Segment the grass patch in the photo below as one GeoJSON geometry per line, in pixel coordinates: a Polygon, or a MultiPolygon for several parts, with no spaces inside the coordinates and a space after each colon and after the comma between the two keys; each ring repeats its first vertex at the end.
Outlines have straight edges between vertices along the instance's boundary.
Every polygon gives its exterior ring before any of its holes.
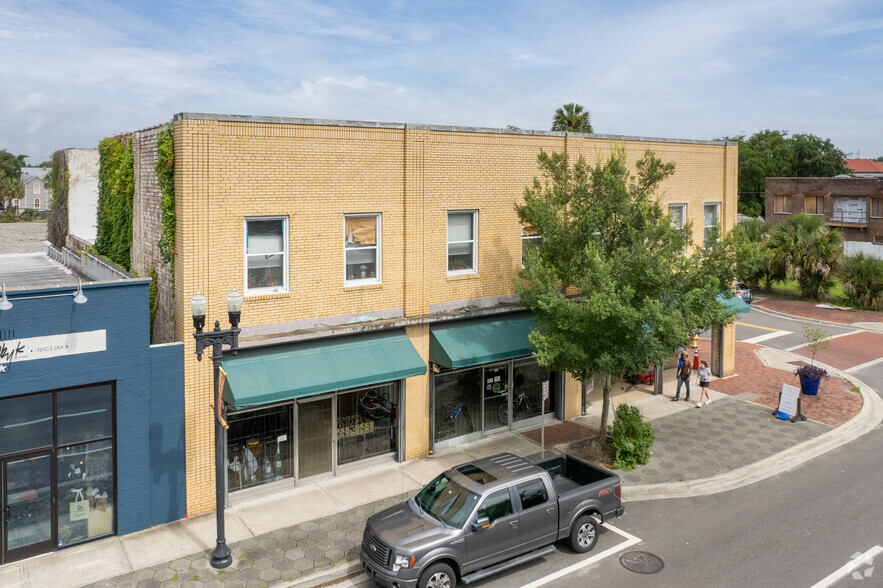
{"type": "MultiPolygon", "coordinates": [[[[770,292],[777,296],[802,300],[808,300],[800,297],[800,290],[797,281],[790,278],[782,282],[774,282],[771,288],[770,292]]],[[[836,303],[840,305],[848,305],[848,303],[842,282],[835,277],[833,286],[823,298],[824,301],[836,303]]]]}
{"type": "Polygon", "coordinates": [[[861,394],[859,386],[855,385],[853,385],[850,391],[856,394],[861,394]]]}
{"type": "Polygon", "coordinates": [[[176,581],[180,578],[179,577],[177,573],[171,578],[172,581],[176,581]]]}
{"type": "Polygon", "coordinates": [[[242,558],[243,560],[248,559],[249,550],[244,548],[242,558]]]}

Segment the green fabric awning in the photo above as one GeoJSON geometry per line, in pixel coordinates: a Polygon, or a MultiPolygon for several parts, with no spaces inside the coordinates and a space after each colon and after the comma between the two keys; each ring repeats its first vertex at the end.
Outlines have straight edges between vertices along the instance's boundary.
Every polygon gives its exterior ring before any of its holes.
{"type": "Polygon", "coordinates": [[[447,368],[454,369],[531,355],[533,350],[528,339],[528,334],[535,326],[532,314],[519,314],[513,316],[499,317],[443,323],[430,327],[430,361],[447,368]]]}
{"type": "Polygon", "coordinates": [[[402,331],[351,336],[331,339],[316,340],[264,349],[241,350],[238,355],[224,359],[223,366],[228,375],[223,392],[224,400],[234,409],[258,406],[323,393],[402,379],[426,373],[426,365],[406,335],[402,331]]]}
{"type": "Polygon", "coordinates": [[[717,300],[726,307],[734,311],[739,315],[750,312],[750,306],[746,303],[737,295],[733,294],[729,296],[725,293],[717,295],[717,300]]]}

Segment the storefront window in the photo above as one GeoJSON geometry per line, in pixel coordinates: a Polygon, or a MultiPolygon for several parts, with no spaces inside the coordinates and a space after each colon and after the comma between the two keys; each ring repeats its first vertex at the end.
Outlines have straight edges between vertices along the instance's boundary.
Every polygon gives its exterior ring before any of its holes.
{"type": "Polygon", "coordinates": [[[228,447],[227,452],[228,474],[228,490],[233,491],[293,476],[291,464],[292,448],[291,434],[292,430],[292,406],[288,404],[229,416],[228,447]]]}
{"type": "Polygon", "coordinates": [[[104,438],[112,436],[112,388],[110,384],[94,386],[66,391],[58,395],[58,445],[64,445],[104,438]]]}
{"type": "Polygon", "coordinates": [[[343,464],[395,451],[397,446],[397,387],[394,383],[387,385],[338,394],[337,436],[338,454],[338,463],[343,464]]]}
{"type": "Polygon", "coordinates": [[[32,449],[53,446],[53,417],[52,394],[39,394],[31,396],[8,398],[0,400],[0,454],[13,454],[32,449]]]}
{"type": "Polygon", "coordinates": [[[442,373],[435,376],[435,438],[436,442],[481,431],[481,416],[482,367],[447,373],[442,373]]]}
{"type": "Polygon", "coordinates": [[[112,533],[114,514],[113,463],[113,444],[111,440],[106,440],[58,448],[57,457],[58,487],[58,534],[59,546],[68,545],[96,537],[112,533]]]}
{"type": "Polygon", "coordinates": [[[516,362],[514,366],[513,389],[513,421],[515,422],[539,416],[544,413],[552,412],[554,395],[552,389],[552,384],[549,372],[546,368],[538,365],[535,359],[530,359],[523,362],[516,362]],[[549,381],[549,392],[547,398],[543,400],[543,385],[545,381],[549,381]]]}

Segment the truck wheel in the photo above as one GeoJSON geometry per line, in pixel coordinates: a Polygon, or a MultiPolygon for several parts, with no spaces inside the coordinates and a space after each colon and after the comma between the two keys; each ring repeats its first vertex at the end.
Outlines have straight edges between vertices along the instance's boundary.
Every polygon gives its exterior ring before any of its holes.
{"type": "Polygon", "coordinates": [[[591,550],[597,542],[599,534],[599,526],[597,520],[593,517],[589,515],[584,515],[578,519],[572,528],[569,539],[569,545],[576,553],[585,553],[591,550]]]}
{"type": "Polygon", "coordinates": [[[456,588],[456,576],[451,567],[443,563],[436,563],[431,566],[421,575],[419,583],[419,588],[456,588]]]}

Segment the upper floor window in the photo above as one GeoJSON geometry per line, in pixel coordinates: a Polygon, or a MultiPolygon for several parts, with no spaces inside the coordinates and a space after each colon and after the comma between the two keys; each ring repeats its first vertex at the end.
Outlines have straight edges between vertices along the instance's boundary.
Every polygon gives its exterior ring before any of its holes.
{"type": "Polygon", "coordinates": [[[246,293],[258,294],[262,293],[288,291],[288,244],[287,217],[260,217],[245,219],[245,243],[246,293]]]}
{"type": "Polygon", "coordinates": [[[877,198],[873,197],[870,199],[871,203],[871,210],[870,215],[874,218],[883,218],[883,198],[877,198]]]}
{"type": "Polygon", "coordinates": [[[448,212],[447,233],[448,274],[475,273],[477,266],[476,260],[477,242],[477,211],[454,211],[448,212]]]}
{"type": "Polygon", "coordinates": [[[774,197],[774,212],[776,213],[791,214],[791,195],[778,195],[774,197]]]}
{"type": "Polygon", "coordinates": [[[34,201],[34,207],[35,209],[39,209],[40,207],[40,198],[35,198],[34,201]]]}
{"type": "Polygon", "coordinates": [[[719,231],[720,217],[720,203],[706,203],[704,206],[704,245],[709,245],[713,235],[717,235],[718,239],[720,235],[719,231]]]}
{"type": "Polygon", "coordinates": [[[822,199],[816,196],[805,196],[805,200],[804,211],[809,214],[822,214],[822,199]]]}
{"type": "Polygon", "coordinates": [[[683,229],[686,222],[686,204],[670,204],[668,208],[671,219],[671,227],[679,229],[683,229]]]}
{"type": "Polygon", "coordinates": [[[354,214],[344,216],[345,283],[379,282],[381,278],[381,214],[354,214]]]}
{"type": "Polygon", "coordinates": [[[40,194],[41,188],[40,183],[38,182],[34,182],[33,185],[33,194],[40,194]]]}
{"type": "Polygon", "coordinates": [[[523,268],[528,249],[538,247],[543,243],[543,237],[539,235],[534,227],[527,225],[529,226],[522,226],[521,229],[522,236],[521,237],[521,264],[523,268]]]}

